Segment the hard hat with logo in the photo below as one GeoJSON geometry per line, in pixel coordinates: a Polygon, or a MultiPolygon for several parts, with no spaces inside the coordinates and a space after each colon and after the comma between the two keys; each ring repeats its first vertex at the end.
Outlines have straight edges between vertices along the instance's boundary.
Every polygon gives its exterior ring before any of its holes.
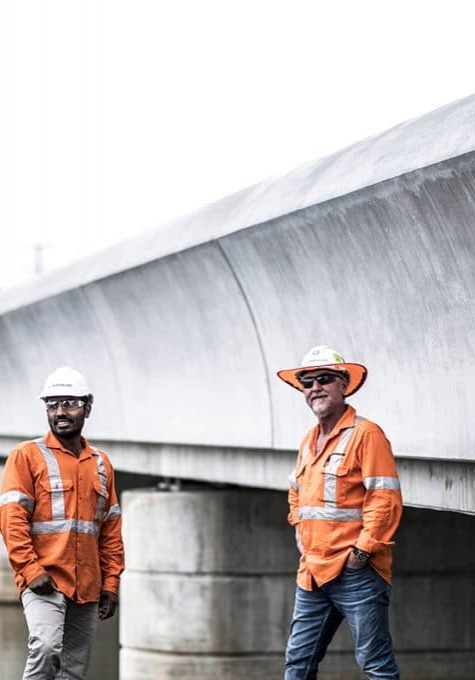
{"type": "Polygon", "coordinates": [[[45,399],[58,396],[78,397],[92,397],[88,384],[84,375],[78,371],[67,366],[56,369],[53,373],[48,376],[46,380],[41,394],[39,395],[41,399],[45,399]]]}
{"type": "Polygon", "coordinates": [[[302,386],[297,378],[300,373],[312,370],[325,368],[334,372],[341,372],[345,373],[348,379],[348,384],[345,390],[345,396],[349,396],[353,394],[362,386],[366,379],[367,375],[367,371],[366,367],[360,364],[345,362],[341,354],[327,346],[315,346],[304,356],[300,366],[296,368],[281,370],[277,372],[278,377],[288,384],[302,392],[302,386]]]}

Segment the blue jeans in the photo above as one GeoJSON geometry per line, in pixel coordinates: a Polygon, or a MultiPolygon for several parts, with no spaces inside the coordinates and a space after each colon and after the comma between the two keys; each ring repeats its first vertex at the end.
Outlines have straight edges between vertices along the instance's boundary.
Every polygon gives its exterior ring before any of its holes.
{"type": "Polygon", "coordinates": [[[330,642],[343,619],[347,619],[355,645],[355,655],[357,663],[371,680],[399,680],[399,671],[393,654],[388,622],[388,610],[390,587],[368,565],[359,569],[345,568],[337,578],[319,588],[315,585],[313,591],[305,591],[297,586],[295,604],[289,639],[286,652],[286,667],[285,680],[314,680],[317,676],[319,663],[323,658],[330,642]]]}

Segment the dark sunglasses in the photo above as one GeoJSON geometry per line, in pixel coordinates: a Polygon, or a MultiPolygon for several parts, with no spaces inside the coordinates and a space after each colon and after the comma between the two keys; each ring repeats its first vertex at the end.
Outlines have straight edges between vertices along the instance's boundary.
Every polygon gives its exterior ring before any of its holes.
{"type": "Polygon", "coordinates": [[[297,376],[297,378],[302,387],[306,389],[310,389],[316,381],[320,385],[325,385],[333,383],[336,379],[344,377],[343,376],[339,376],[333,373],[323,373],[316,376],[308,376],[304,375],[300,376],[297,376]]]}

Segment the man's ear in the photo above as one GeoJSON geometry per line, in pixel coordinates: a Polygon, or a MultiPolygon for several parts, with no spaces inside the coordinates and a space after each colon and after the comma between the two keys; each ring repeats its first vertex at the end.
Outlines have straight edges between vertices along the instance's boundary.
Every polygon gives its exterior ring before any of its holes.
{"type": "Polygon", "coordinates": [[[93,399],[93,395],[92,394],[88,396],[87,402],[85,406],[85,418],[87,418],[89,417],[92,410],[93,399]]]}

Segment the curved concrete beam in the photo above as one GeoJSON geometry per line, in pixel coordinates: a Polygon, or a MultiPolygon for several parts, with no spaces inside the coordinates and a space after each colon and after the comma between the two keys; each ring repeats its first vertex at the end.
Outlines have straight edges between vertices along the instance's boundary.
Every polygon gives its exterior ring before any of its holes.
{"type": "Polygon", "coordinates": [[[67,362],[88,373],[96,389],[96,409],[88,432],[101,439],[285,449],[295,448],[309,419],[299,394],[274,378],[276,369],[295,365],[311,344],[326,343],[338,348],[346,357],[369,365],[369,382],[353,401],[361,411],[384,426],[398,453],[430,458],[475,459],[475,440],[468,415],[475,360],[473,333],[475,163],[474,96],[277,179],[253,187],[158,230],[4,296],[0,300],[1,434],[23,436],[43,430],[44,416],[35,400],[45,374],[56,366],[67,362]]]}

